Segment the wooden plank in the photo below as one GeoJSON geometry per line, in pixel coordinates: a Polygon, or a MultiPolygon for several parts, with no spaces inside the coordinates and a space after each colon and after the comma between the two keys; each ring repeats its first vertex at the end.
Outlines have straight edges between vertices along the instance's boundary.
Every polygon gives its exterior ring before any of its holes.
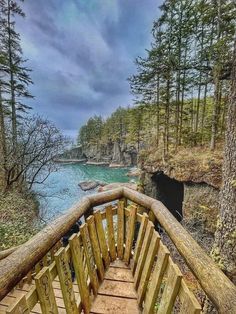
{"type": "Polygon", "coordinates": [[[128,199],[124,197],[123,196],[120,200],[124,203],[124,207],[126,208],[128,204],[128,199]]]}
{"type": "Polygon", "coordinates": [[[72,314],[74,313],[78,313],[78,309],[76,303],[72,280],[71,276],[71,272],[65,250],[65,248],[60,248],[58,252],[54,255],[55,260],[59,279],[65,305],[67,312],[72,314]]]}
{"type": "Polygon", "coordinates": [[[9,307],[6,311],[7,314],[29,314],[30,312],[28,308],[26,300],[25,295],[24,295],[17,300],[11,305],[9,307]]]}
{"type": "Polygon", "coordinates": [[[105,268],[107,269],[110,263],[110,258],[106,241],[105,234],[103,226],[101,213],[99,210],[94,213],[94,215],[97,232],[99,243],[102,254],[103,260],[104,260],[105,268]]]}
{"type": "Polygon", "coordinates": [[[158,312],[162,313],[171,314],[174,303],[179,290],[182,278],[182,275],[179,269],[176,264],[175,265],[169,256],[168,263],[167,275],[167,279],[161,299],[161,300],[158,312]]]}
{"type": "Polygon", "coordinates": [[[115,296],[120,297],[124,297],[132,299],[137,299],[137,295],[133,285],[133,283],[116,281],[108,280],[104,280],[99,289],[98,295],[102,295],[115,296]]]}
{"type": "Polygon", "coordinates": [[[45,254],[42,260],[43,266],[43,267],[47,266],[48,260],[47,254],[45,254]]]}
{"type": "Polygon", "coordinates": [[[156,220],[156,219],[155,215],[151,209],[150,209],[148,213],[149,220],[153,222],[154,224],[156,220]]]}
{"type": "Polygon", "coordinates": [[[49,314],[53,313],[58,314],[58,310],[56,302],[55,295],[53,290],[51,277],[50,274],[49,269],[48,267],[44,267],[35,277],[35,282],[38,296],[40,303],[41,309],[44,314],[49,314]]]}
{"type": "MultiPolygon", "coordinates": [[[[136,216],[136,220],[141,223],[142,219],[142,215],[137,212],[136,216]]],[[[125,208],[125,218],[128,218],[130,214],[130,212],[129,208],[125,208]]],[[[138,207],[137,208],[138,210],[138,207]]]]}
{"type": "Polygon", "coordinates": [[[91,208],[88,208],[86,212],[84,214],[84,219],[87,220],[87,218],[91,215],[93,215],[93,210],[94,212],[93,207],[89,207],[91,208]]]}
{"type": "Polygon", "coordinates": [[[128,224],[128,230],[126,230],[126,240],[124,258],[124,260],[128,265],[130,261],[132,247],[133,243],[135,227],[136,220],[137,206],[131,206],[130,210],[130,214],[128,224]]]}
{"type": "Polygon", "coordinates": [[[71,236],[69,240],[69,244],[71,249],[72,259],[74,267],[77,282],[81,299],[83,309],[86,314],[89,313],[90,307],[91,306],[90,301],[89,289],[87,285],[87,281],[85,276],[83,264],[83,254],[81,248],[80,242],[78,237],[77,234],[75,234],[71,236]]]}
{"type": "Polygon", "coordinates": [[[120,201],[118,202],[117,219],[117,254],[119,259],[123,259],[124,250],[124,246],[125,228],[125,224],[124,205],[124,201],[120,201]]]}
{"type": "Polygon", "coordinates": [[[180,309],[179,313],[182,314],[188,313],[189,314],[200,314],[202,309],[201,306],[198,301],[194,295],[189,289],[186,284],[184,280],[182,279],[178,296],[179,296],[180,301],[181,305],[180,304],[180,309]]]}
{"type": "Polygon", "coordinates": [[[97,293],[99,285],[97,274],[96,267],[92,250],[92,248],[89,235],[87,224],[85,222],[80,228],[80,232],[83,244],[85,254],[86,258],[86,264],[88,269],[88,273],[90,278],[93,291],[94,295],[97,295],[97,293]]]}
{"type": "Polygon", "coordinates": [[[97,268],[98,272],[99,279],[102,281],[104,277],[104,269],[103,260],[102,260],[100,248],[95,225],[94,218],[93,216],[89,216],[89,217],[87,220],[88,229],[91,243],[93,254],[97,268]]]}
{"type": "Polygon", "coordinates": [[[127,265],[124,263],[125,262],[118,259],[116,259],[116,260],[110,263],[110,267],[119,268],[121,268],[130,269],[129,265],[127,265]]]}
{"type": "Polygon", "coordinates": [[[134,282],[134,280],[131,272],[130,269],[128,269],[116,268],[110,267],[105,274],[105,279],[114,280],[129,282],[134,282]]]}
{"type": "Polygon", "coordinates": [[[35,265],[35,268],[36,274],[40,272],[41,268],[40,261],[35,265]]]}
{"type": "Polygon", "coordinates": [[[137,265],[136,270],[134,276],[134,281],[135,287],[137,290],[139,283],[140,279],[144,265],[148,250],[150,242],[152,236],[154,231],[154,227],[153,223],[149,221],[147,225],[147,226],[144,238],[143,244],[141,249],[140,254],[137,265]]]}
{"type": "Polygon", "coordinates": [[[98,295],[94,302],[90,313],[98,313],[109,314],[113,313],[126,314],[140,314],[140,313],[137,302],[135,299],[129,299],[116,297],[112,296],[108,296],[98,295]]]}
{"type": "Polygon", "coordinates": [[[160,237],[158,233],[154,231],[148,251],[143,269],[138,288],[138,301],[139,305],[142,305],[146,292],[146,291],[150,276],[154,261],[154,259],[156,255],[158,247],[160,241],[160,237]]]}
{"type": "Polygon", "coordinates": [[[107,229],[108,243],[111,260],[113,261],[116,259],[116,255],[115,238],[113,222],[112,207],[111,205],[106,207],[106,213],[107,229]]]}
{"type": "Polygon", "coordinates": [[[160,241],[158,249],[156,265],[155,266],[148,289],[148,290],[145,297],[144,308],[143,313],[146,314],[153,313],[155,305],[161,285],[164,274],[167,266],[170,253],[166,247],[166,245],[165,247],[161,241],[160,241]]]}
{"type": "Polygon", "coordinates": [[[134,274],[137,266],[138,260],[141,250],[141,249],[143,242],[147,225],[148,221],[148,216],[145,212],[142,217],[142,219],[139,231],[134,253],[132,269],[133,274],[134,274]]]}

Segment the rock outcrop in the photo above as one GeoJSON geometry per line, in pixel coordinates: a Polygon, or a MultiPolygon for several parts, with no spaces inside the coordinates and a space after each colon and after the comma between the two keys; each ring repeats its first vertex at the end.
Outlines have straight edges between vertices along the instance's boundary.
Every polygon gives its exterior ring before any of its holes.
{"type": "Polygon", "coordinates": [[[136,148],[133,146],[127,145],[124,143],[114,142],[114,143],[110,142],[107,144],[90,144],[86,147],[83,147],[83,153],[87,159],[89,164],[94,163],[103,163],[112,167],[118,167],[133,166],[137,165],[137,156],[138,154],[136,148]]]}
{"type": "Polygon", "coordinates": [[[86,191],[94,189],[98,187],[98,186],[102,186],[100,187],[107,185],[107,183],[100,181],[94,180],[96,181],[85,181],[81,182],[78,184],[80,188],[84,191],[86,191]]]}
{"type": "Polygon", "coordinates": [[[184,183],[189,182],[200,184],[205,183],[208,185],[218,189],[221,187],[222,175],[222,164],[223,160],[222,151],[220,150],[212,152],[207,149],[196,147],[198,148],[184,148],[180,150],[175,154],[171,155],[167,160],[163,160],[158,152],[149,152],[144,156],[140,157],[139,166],[142,170],[147,176],[151,176],[155,173],[162,172],[169,177],[176,180],[184,183]]]}
{"type": "Polygon", "coordinates": [[[116,167],[137,166],[137,159],[138,153],[136,147],[132,145],[128,145],[124,143],[121,143],[117,141],[113,142],[109,141],[108,143],[104,144],[96,143],[98,144],[89,144],[85,146],[81,146],[75,147],[65,152],[61,155],[57,157],[57,162],[71,162],[69,161],[78,162],[85,162],[91,165],[109,165],[112,167],[116,167]]]}

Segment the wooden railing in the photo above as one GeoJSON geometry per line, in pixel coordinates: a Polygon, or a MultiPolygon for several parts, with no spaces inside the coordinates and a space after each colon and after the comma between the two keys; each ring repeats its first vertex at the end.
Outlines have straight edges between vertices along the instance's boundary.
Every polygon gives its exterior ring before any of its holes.
{"type": "Polygon", "coordinates": [[[189,289],[179,268],[173,261],[169,251],[162,241],[160,236],[146,213],[137,213],[137,205],[127,205],[124,200],[119,200],[116,204],[106,206],[103,211],[98,210],[88,217],[85,222],[80,228],[79,232],[74,234],[69,238],[69,242],[65,248],[61,247],[51,256],[46,255],[43,259],[43,266],[34,276],[29,290],[24,284],[21,288],[14,289],[11,295],[16,298],[5,311],[9,314],[17,314],[42,311],[42,313],[57,313],[64,307],[67,313],[98,313],[102,303],[102,309],[105,313],[104,302],[111,312],[115,312],[115,306],[119,311],[121,305],[127,313],[126,305],[131,301],[129,313],[154,313],[158,307],[158,313],[170,313],[174,307],[180,314],[192,313],[201,314],[201,306],[195,296],[189,289]],[[76,282],[72,280],[71,270],[74,269],[76,282]],[[119,302],[111,293],[122,297],[119,302]],[[114,269],[114,262],[119,268],[114,269]],[[122,266],[127,268],[121,272],[122,266]],[[120,264],[116,264],[119,259],[120,264]],[[21,291],[21,296],[17,295],[21,291]]]}
{"type": "Polygon", "coordinates": [[[151,211],[160,224],[164,229],[176,247],[179,252],[184,258],[189,267],[198,280],[203,289],[220,313],[236,313],[236,288],[190,235],[176,220],[162,203],[147,196],[126,188],[120,188],[110,191],[88,196],[83,199],[66,213],[44,229],[10,255],[0,262],[0,299],[2,299],[17,283],[21,281],[50,250],[70,229],[79,218],[96,206],[124,198],[133,202],[151,211]]]}

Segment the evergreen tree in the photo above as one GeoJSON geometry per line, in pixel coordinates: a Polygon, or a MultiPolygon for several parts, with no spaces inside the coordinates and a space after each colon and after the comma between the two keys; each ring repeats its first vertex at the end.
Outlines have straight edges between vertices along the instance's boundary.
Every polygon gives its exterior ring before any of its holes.
{"type": "Polygon", "coordinates": [[[18,16],[24,17],[24,14],[20,6],[16,1],[8,0],[1,0],[1,15],[0,19],[1,33],[1,55],[4,56],[1,60],[1,65],[5,75],[2,75],[4,82],[2,85],[2,92],[5,97],[4,101],[7,106],[10,113],[11,119],[12,146],[14,151],[17,152],[17,129],[19,121],[22,117],[22,113],[25,113],[30,107],[25,104],[24,99],[27,98],[32,97],[28,90],[28,85],[32,83],[32,81],[29,75],[30,70],[25,65],[25,60],[24,60],[20,42],[20,36],[15,29],[15,17],[18,16]]]}
{"type": "Polygon", "coordinates": [[[21,165],[12,167],[11,163],[12,157],[18,156],[22,144],[18,140],[18,127],[30,107],[26,105],[25,100],[27,98],[32,97],[28,91],[28,87],[32,82],[29,74],[30,70],[25,65],[25,61],[23,57],[23,53],[21,48],[20,37],[16,30],[15,24],[16,16],[24,17],[24,14],[18,2],[10,0],[0,0],[0,125],[0,142],[1,164],[0,174],[2,185],[5,186],[9,176],[18,177],[18,172],[20,171],[21,165]]]}

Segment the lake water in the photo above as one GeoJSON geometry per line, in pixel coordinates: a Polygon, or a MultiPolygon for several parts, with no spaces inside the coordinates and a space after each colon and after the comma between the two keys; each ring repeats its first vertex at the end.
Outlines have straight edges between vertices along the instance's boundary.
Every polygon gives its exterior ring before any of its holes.
{"type": "Polygon", "coordinates": [[[56,217],[63,213],[84,196],[96,192],[96,190],[87,191],[87,192],[82,191],[78,184],[80,181],[95,180],[99,180],[107,183],[120,182],[129,182],[131,178],[127,177],[128,168],[112,168],[99,166],[78,164],[69,164],[65,165],[60,165],[58,171],[51,174],[45,182],[45,184],[36,186],[35,191],[39,194],[40,208],[40,216],[44,222],[52,221],[56,217]]]}

